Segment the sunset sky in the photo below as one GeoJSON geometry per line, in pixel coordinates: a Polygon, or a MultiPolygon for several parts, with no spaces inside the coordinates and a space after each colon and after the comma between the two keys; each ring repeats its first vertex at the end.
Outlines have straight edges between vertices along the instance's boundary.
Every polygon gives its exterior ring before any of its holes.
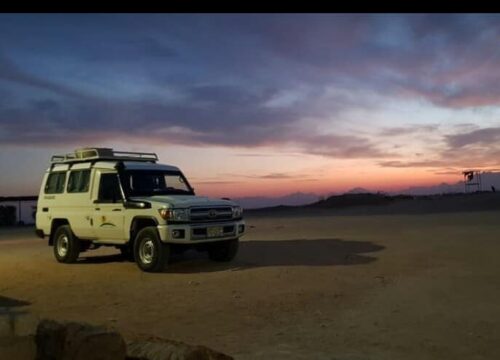
{"type": "Polygon", "coordinates": [[[69,152],[81,146],[102,146],[123,150],[157,152],[162,162],[180,166],[199,194],[218,196],[279,196],[298,191],[322,194],[345,191],[355,187],[388,191],[460,180],[463,168],[500,169],[500,17],[495,15],[214,15],[32,15],[0,15],[0,196],[37,194],[42,176],[51,154],[69,152]]]}

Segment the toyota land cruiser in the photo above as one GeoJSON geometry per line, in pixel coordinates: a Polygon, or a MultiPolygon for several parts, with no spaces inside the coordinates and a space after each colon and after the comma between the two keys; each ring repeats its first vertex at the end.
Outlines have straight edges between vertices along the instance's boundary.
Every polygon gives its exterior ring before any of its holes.
{"type": "Polygon", "coordinates": [[[69,154],[52,156],[51,163],[44,176],[39,195],[36,216],[36,232],[38,236],[48,239],[48,245],[53,247],[54,256],[59,262],[68,263],[76,262],[81,252],[104,246],[113,246],[119,248],[124,256],[135,261],[141,270],[151,272],[164,271],[171,252],[192,247],[207,252],[211,260],[218,261],[231,261],[237,253],[239,237],[246,231],[241,207],[232,201],[196,196],[184,174],[175,166],[159,164],[157,155],[153,153],[121,152],[106,148],[83,148],[69,154]]]}

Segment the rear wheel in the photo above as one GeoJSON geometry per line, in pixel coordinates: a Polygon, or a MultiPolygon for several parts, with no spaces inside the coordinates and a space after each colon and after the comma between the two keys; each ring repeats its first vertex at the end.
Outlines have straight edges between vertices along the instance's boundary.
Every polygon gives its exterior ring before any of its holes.
{"type": "Polygon", "coordinates": [[[55,233],[53,247],[55,257],[58,262],[65,263],[75,263],[79,255],[81,246],[80,241],[73,233],[69,225],[64,225],[59,227],[58,227],[55,233]]]}
{"type": "Polygon", "coordinates": [[[211,260],[219,262],[228,262],[234,259],[237,253],[239,245],[239,239],[231,239],[233,240],[222,241],[213,243],[209,245],[208,253],[211,260]]]}
{"type": "Polygon", "coordinates": [[[141,270],[148,272],[161,272],[167,268],[170,252],[170,246],[160,241],[156,227],[150,226],[152,227],[146,227],[139,231],[134,242],[134,255],[136,263],[141,270]]]}

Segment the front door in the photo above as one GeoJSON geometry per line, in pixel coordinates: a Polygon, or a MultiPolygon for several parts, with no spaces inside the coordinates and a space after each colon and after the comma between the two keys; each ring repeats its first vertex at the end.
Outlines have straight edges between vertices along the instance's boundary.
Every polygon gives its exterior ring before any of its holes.
{"type": "Polygon", "coordinates": [[[101,172],[97,179],[99,186],[96,200],[94,201],[93,224],[96,240],[116,242],[122,242],[125,240],[124,221],[124,213],[125,209],[123,205],[123,201],[119,187],[118,176],[116,172],[101,172]]]}

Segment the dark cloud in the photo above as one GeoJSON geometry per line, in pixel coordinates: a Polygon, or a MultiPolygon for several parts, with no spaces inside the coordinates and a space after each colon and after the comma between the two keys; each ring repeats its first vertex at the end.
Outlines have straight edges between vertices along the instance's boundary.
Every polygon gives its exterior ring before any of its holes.
{"type": "Polygon", "coordinates": [[[91,141],[95,142],[104,139],[135,139],[140,142],[145,140],[159,144],[216,145],[246,147],[256,147],[266,145],[283,145],[295,147],[301,152],[341,158],[357,158],[362,157],[375,158],[387,155],[369,140],[359,136],[347,136],[318,134],[310,131],[306,133],[300,128],[293,125],[297,118],[289,109],[267,110],[260,108],[252,103],[240,104],[235,108],[227,104],[213,104],[206,106],[200,106],[196,102],[191,105],[171,105],[147,102],[128,103],[120,102],[95,102],[84,100],[75,105],[46,100],[33,102],[23,108],[0,108],[0,142],[7,143],[28,142],[38,144],[44,144],[56,142],[60,144],[91,141]]]}
{"type": "Polygon", "coordinates": [[[17,84],[48,91],[59,95],[73,97],[81,97],[82,93],[63,85],[57,84],[49,80],[46,80],[30,74],[22,70],[0,52],[0,80],[11,82],[17,84]]]}
{"type": "Polygon", "coordinates": [[[311,136],[307,135],[298,138],[302,141],[301,145],[306,153],[320,155],[337,158],[382,158],[394,156],[395,155],[380,149],[380,148],[372,141],[360,136],[333,135],[335,134],[323,135],[324,134],[311,136]]]}
{"type": "Polygon", "coordinates": [[[450,164],[443,160],[435,160],[413,161],[406,161],[392,160],[387,161],[381,161],[377,163],[383,167],[403,168],[426,167],[442,167],[450,164]]]}
{"type": "Polygon", "coordinates": [[[463,168],[461,169],[456,168],[454,169],[445,168],[444,170],[434,170],[430,171],[434,174],[439,175],[456,175],[463,174],[461,173],[465,170],[463,168]]]}
{"type": "Polygon", "coordinates": [[[487,128],[465,132],[457,134],[444,136],[445,145],[430,158],[417,161],[399,160],[395,160],[379,161],[378,164],[383,167],[406,168],[423,167],[439,169],[434,173],[444,174],[448,174],[447,168],[451,167],[458,168],[468,168],[491,169],[500,166],[500,127],[494,128],[487,128]]]}
{"type": "Polygon", "coordinates": [[[302,152],[340,158],[382,157],[387,155],[368,140],[360,136],[328,135],[307,131],[296,125],[306,115],[318,114],[317,110],[305,108],[301,102],[293,106],[279,107],[269,107],[265,105],[278,91],[268,87],[258,90],[226,85],[201,85],[184,87],[183,92],[188,98],[181,102],[173,103],[151,100],[140,100],[122,101],[86,96],[50,81],[43,81],[16,70],[16,81],[22,84],[54,92],[59,98],[48,98],[27,102],[22,107],[3,104],[0,108],[0,142],[10,144],[21,141],[35,144],[89,142],[97,142],[103,139],[119,139],[126,138],[147,139],[158,144],[213,145],[252,147],[267,145],[287,145],[296,147],[302,152]]]}
{"type": "Polygon", "coordinates": [[[136,61],[144,59],[170,60],[178,55],[175,49],[164,43],[154,37],[150,36],[144,36],[142,37],[122,38],[118,37],[117,41],[109,43],[95,43],[89,44],[87,57],[89,60],[100,61],[120,61],[124,62],[129,61],[136,61]]]}
{"type": "Polygon", "coordinates": [[[301,71],[295,74],[298,78],[323,83],[348,79],[351,83],[401,96],[422,97],[438,105],[455,108],[481,106],[498,103],[500,98],[499,76],[497,42],[500,35],[499,16],[455,15],[374,15],[337,16],[327,15],[293,15],[281,17],[246,18],[237,28],[241,31],[251,31],[258,36],[261,45],[289,64],[288,69],[301,66],[301,71]]]}
{"type": "Polygon", "coordinates": [[[471,145],[491,146],[493,145],[500,146],[500,127],[493,128],[485,128],[469,132],[452,135],[448,135],[445,137],[450,148],[455,149],[459,149],[471,145]]]}
{"type": "MultiPolygon", "coordinates": [[[[424,99],[440,106],[455,108],[500,104],[500,55],[496,49],[500,34],[499,15],[346,15],[316,14],[196,15],[175,15],[70,15],[64,16],[4,15],[0,16],[0,38],[3,48],[0,54],[0,94],[10,101],[0,100],[0,142],[7,144],[26,142],[37,144],[97,143],[103,139],[147,140],[158,144],[211,145],[254,148],[259,146],[278,145],[303,153],[339,158],[381,158],[380,166],[438,166],[456,149],[470,145],[485,146],[499,140],[498,129],[480,129],[444,137],[445,147],[437,159],[403,163],[368,135],[337,130],[344,111],[351,109],[371,109],[381,105],[357,94],[364,91],[398,99],[424,99]],[[320,130],[315,121],[328,125],[329,131],[320,130]]],[[[417,125],[382,128],[378,136],[403,136],[437,130],[437,125],[417,125]]],[[[480,158],[481,152],[476,149],[473,160],[480,158]]],[[[494,150],[483,150],[490,157],[494,150]]]]}
{"type": "Polygon", "coordinates": [[[296,174],[280,172],[275,172],[271,173],[263,174],[250,175],[244,174],[246,175],[236,174],[220,174],[221,176],[228,177],[245,178],[252,179],[273,180],[284,180],[288,179],[296,181],[316,181],[319,179],[310,177],[309,178],[308,174],[296,174]]]}
{"type": "MultiPolygon", "coordinates": [[[[241,153],[239,154],[234,154],[234,156],[241,157],[271,157],[275,156],[276,153],[241,153]]],[[[302,153],[296,152],[280,152],[279,154],[280,156],[295,157],[303,157],[307,155],[302,153]]]]}
{"type": "Polygon", "coordinates": [[[192,185],[194,184],[199,185],[233,185],[241,183],[242,182],[232,181],[215,181],[217,180],[211,181],[199,181],[191,179],[192,185]]]}
{"type": "Polygon", "coordinates": [[[500,153],[499,149],[494,151],[488,151],[480,153],[474,153],[470,154],[455,152],[453,157],[447,157],[445,152],[437,155],[438,159],[432,159],[420,161],[407,161],[401,160],[379,161],[378,165],[382,167],[397,168],[427,168],[434,169],[434,174],[448,174],[457,173],[454,171],[441,170],[452,166],[458,169],[465,169],[470,168],[484,170],[496,169],[500,164],[499,157],[500,153]]]}
{"type": "Polygon", "coordinates": [[[273,156],[272,154],[268,154],[254,153],[242,153],[240,154],[235,154],[235,156],[242,157],[269,157],[273,156]]]}
{"type": "Polygon", "coordinates": [[[296,176],[284,173],[269,173],[271,174],[267,174],[259,176],[259,178],[264,179],[286,179],[295,178],[296,176]]]}
{"type": "Polygon", "coordinates": [[[384,128],[378,133],[382,136],[394,136],[409,135],[414,134],[431,132],[436,131],[439,127],[439,125],[431,124],[433,125],[413,125],[397,127],[384,128]]]}

